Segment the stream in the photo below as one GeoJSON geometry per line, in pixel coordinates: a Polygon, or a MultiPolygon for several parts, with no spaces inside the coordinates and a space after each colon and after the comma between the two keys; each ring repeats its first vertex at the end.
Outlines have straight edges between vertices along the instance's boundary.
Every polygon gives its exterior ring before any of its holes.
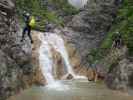
{"type": "Polygon", "coordinates": [[[133,100],[133,96],[128,96],[130,95],[125,94],[110,90],[103,84],[95,83],[86,81],[88,80],[79,80],[63,81],[59,81],[52,85],[50,85],[43,87],[33,87],[17,95],[12,97],[9,99],[7,100],[133,100]]]}

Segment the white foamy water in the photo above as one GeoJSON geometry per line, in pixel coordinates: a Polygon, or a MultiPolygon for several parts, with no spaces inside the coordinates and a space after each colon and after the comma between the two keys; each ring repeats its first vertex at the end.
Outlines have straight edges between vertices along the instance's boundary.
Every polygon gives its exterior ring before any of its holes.
{"type": "Polygon", "coordinates": [[[42,69],[43,74],[46,79],[48,83],[48,84],[52,84],[55,83],[55,80],[52,74],[52,70],[54,65],[52,57],[52,53],[53,54],[51,50],[53,49],[61,54],[61,56],[64,61],[65,66],[67,70],[67,73],[71,74],[76,79],[83,79],[87,78],[83,76],[78,76],[75,74],[69,61],[69,57],[65,47],[64,41],[61,36],[58,35],[54,33],[48,33],[50,32],[46,33],[45,32],[45,37],[43,33],[41,33],[39,34],[39,38],[41,41],[41,45],[39,51],[39,58],[40,66],[42,69]]]}
{"type": "Polygon", "coordinates": [[[82,8],[86,5],[88,0],[68,0],[69,3],[73,6],[78,9],[82,8]]]}
{"type": "Polygon", "coordinates": [[[46,79],[48,83],[49,84],[54,83],[55,80],[54,79],[52,73],[52,69],[53,63],[52,58],[51,47],[49,45],[48,41],[46,41],[43,35],[43,34],[40,33],[39,36],[40,41],[41,39],[41,45],[39,51],[39,60],[40,66],[42,70],[42,72],[46,79]]]}
{"type": "Polygon", "coordinates": [[[53,84],[49,84],[44,88],[48,88],[46,89],[50,90],[63,91],[66,91],[70,89],[69,86],[63,84],[59,81],[54,82],[53,84]]]}

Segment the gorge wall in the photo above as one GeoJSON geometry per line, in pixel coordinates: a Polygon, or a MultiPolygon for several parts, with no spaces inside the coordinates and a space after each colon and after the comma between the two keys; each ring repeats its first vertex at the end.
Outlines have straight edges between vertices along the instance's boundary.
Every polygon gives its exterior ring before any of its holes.
{"type": "Polygon", "coordinates": [[[21,32],[20,31],[19,25],[17,20],[17,16],[15,14],[15,0],[0,0],[0,100],[4,100],[9,96],[19,92],[20,90],[25,88],[32,84],[32,81],[34,69],[31,63],[30,64],[31,55],[31,51],[30,42],[26,40],[24,43],[20,43],[21,32]]]}

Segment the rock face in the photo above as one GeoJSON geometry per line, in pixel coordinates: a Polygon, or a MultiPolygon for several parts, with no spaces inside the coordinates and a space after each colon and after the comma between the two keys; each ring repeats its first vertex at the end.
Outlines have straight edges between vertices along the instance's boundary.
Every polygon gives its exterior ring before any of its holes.
{"type": "Polygon", "coordinates": [[[83,9],[82,10],[79,14],[75,15],[72,19],[67,25],[69,29],[68,30],[72,29],[71,30],[73,31],[69,31],[66,36],[67,37],[69,38],[69,42],[75,45],[76,48],[81,57],[82,63],[82,65],[88,66],[89,64],[89,62],[87,60],[87,56],[89,52],[92,48],[97,48],[105,36],[106,34],[109,30],[117,11],[118,5],[115,4],[115,0],[89,0],[88,5],[83,9]]]}
{"type": "Polygon", "coordinates": [[[113,68],[111,67],[116,66],[118,63],[120,61],[125,58],[126,58],[127,54],[127,48],[125,47],[120,48],[122,49],[114,49],[110,50],[110,51],[106,57],[105,55],[105,58],[100,61],[101,62],[97,64],[97,71],[99,74],[99,75],[103,77],[107,75],[109,71],[110,73],[110,70],[113,70],[109,68],[113,68]]]}
{"type": "Polygon", "coordinates": [[[97,67],[97,71],[100,76],[105,78],[105,82],[106,82],[108,87],[112,89],[122,90],[123,91],[127,91],[129,87],[132,87],[133,85],[133,80],[132,82],[133,74],[133,64],[132,60],[128,58],[128,50],[126,46],[122,46],[121,48],[112,48],[106,57],[100,61],[100,63],[96,65],[97,67]]]}
{"type": "MultiPolygon", "coordinates": [[[[112,52],[111,51],[111,55],[106,58],[106,59],[110,58],[110,61],[107,61],[106,64],[104,62],[103,66],[107,65],[106,66],[106,72],[107,72],[105,76],[106,76],[106,82],[108,86],[109,87],[113,89],[121,90],[125,91],[128,90],[128,87],[133,87],[133,80],[132,82],[133,76],[133,62],[129,59],[127,55],[127,51],[126,47],[122,47],[121,49],[115,50],[112,52]],[[109,65],[109,69],[108,67],[109,65]]],[[[105,68],[104,66],[103,68],[105,68]]]]}
{"type": "Polygon", "coordinates": [[[128,87],[133,87],[133,62],[131,62],[127,59],[124,59],[120,61],[117,66],[114,66],[114,67],[108,75],[106,79],[107,84],[110,88],[114,89],[121,90],[125,91],[128,90],[128,87]]]}
{"type": "MultiPolygon", "coordinates": [[[[66,48],[68,52],[69,56],[69,59],[71,64],[74,71],[77,75],[86,76],[87,77],[89,81],[94,81],[96,78],[96,74],[94,70],[90,68],[85,67],[87,66],[82,66],[80,58],[80,54],[78,54],[77,49],[73,46],[75,45],[73,45],[67,41],[66,44],[66,48]]],[[[71,79],[71,75],[67,74],[67,75],[62,78],[66,79],[71,79]]]]}
{"type": "Polygon", "coordinates": [[[26,39],[25,43],[20,43],[20,38],[21,34],[20,32],[18,23],[17,18],[15,15],[15,0],[0,0],[0,100],[5,100],[7,97],[16,93],[22,89],[27,87],[27,86],[32,84],[33,68],[30,62],[31,56],[31,48],[29,43],[26,39]]]}

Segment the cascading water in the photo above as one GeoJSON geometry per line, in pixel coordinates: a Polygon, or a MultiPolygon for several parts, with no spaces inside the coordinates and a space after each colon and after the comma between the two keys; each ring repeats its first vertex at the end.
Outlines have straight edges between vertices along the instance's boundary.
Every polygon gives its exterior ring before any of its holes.
{"type": "Polygon", "coordinates": [[[53,49],[58,52],[59,52],[61,56],[64,61],[65,66],[67,70],[67,73],[72,75],[75,78],[85,78],[82,76],[77,76],[74,72],[71,65],[70,64],[68,54],[65,47],[64,42],[64,41],[61,36],[58,35],[54,33],[47,32],[46,34],[45,32],[45,37],[43,33],[41,33],[39,34],[39,38],[41,41],[41,45],[39,51],[39,58],[40,66],[42,69],[43,74],[46,79],[48,83],[48,84],[55,83],[55,80],[52,74],[52,70],[54,63],[53,64],[52,53],[52,49],[53,49]]]}
{"type": "Polygon", "coordinates": [[[48,39],[49,44],[58,52],[60,53],[64,61],[65,65],[67,68],[68,73],[73,74],[71,75],[75,76],[74,72],[69,62],[68,54],[64,45],[64,41],[63,40],[59,35],[55,34],[49,34],[48,39]]]}
{"type": "Polygon", "coordinates": [[[86,5],[89,0],[68,0],[69,4],[70,4],[74,7],[78,9],[82,8],[86,5]]]}
{"type": "Polygon", "coordinates": [[[49,45],[47,39],[46,41],[43,35],[44,34],[39,34],[39,37],[41,41],[41,45],[39,51],[39,62],[42,69],[42,72],[46,79],[48,83],[49,84],[54,83],[55,80],[54,79],[52,73],[52,64],[53,64],[52,60],[52,56],[50,50],[51,49],[49,45]]]}

